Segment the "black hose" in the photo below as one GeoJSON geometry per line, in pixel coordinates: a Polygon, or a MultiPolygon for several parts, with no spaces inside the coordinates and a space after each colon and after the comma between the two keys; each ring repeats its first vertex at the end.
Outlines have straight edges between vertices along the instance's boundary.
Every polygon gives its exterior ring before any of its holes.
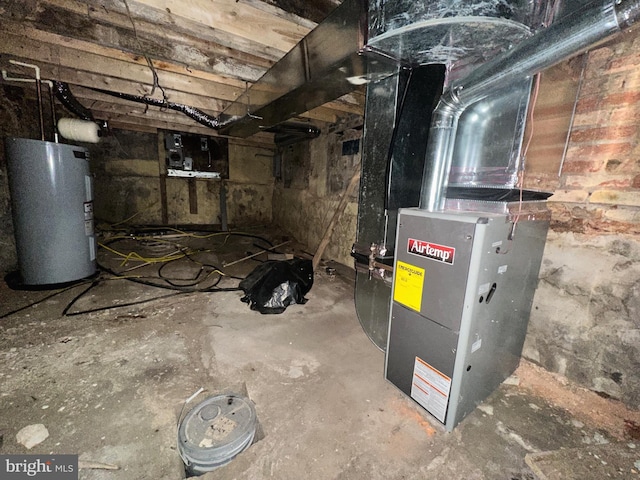
{"type": "MultiPolygon", "coordinates": [[[[217,266],[210,264],[203,264],[190,257],[194,254],[184,254],[188,260],[200,265],[198,273],[191,279],[170,279],[162,275],[162,271],[169,262],[163,263],[158,270],[158,279],[167,283],[167,285],[160,284],[138,278],[127,278],[125,279],[142,285],[171,290],[175,293],[129,303],[99,307],[87,310],[69,313],[69,311],[77,301],[102,282],[101,278],[95,278],[91,280],[85,279],[71,284],[60,290],[37,301],[1,315],[0,320],[13,315],[78,286],[90,284],[67,304],[63,311],[61,316],[74,316],[106,310],[137,305],[186,293],[208,293],[242,291],[239,287],[222,288],[218,287],[223,275],[219,274],[215,281],[211,285],[201,288],[193,288],[203,282],[200,278],[207,268],[211,268],[212,272],[221,271],[217,266]],[[187,284],[174,283],[178,281],[191,282],[187,284]]],[[[255,235],[229,232],[229,234],[254,238],[261,240],[271,246],[269,250],[273,250],[273,244],[265,238],[255,235]]],[[[118,278],[120,274],[98,263],[99,269],[118,278]]],[[[237,280],[241,280],[244,278],[230,275],[224,275],[237,280]]],[[[113,240],[109,243],[125,239],[121,238],[113,240]]]]}
{"type": "MultiPolygon", "coordinates": [[[[193,259],[186,253],[185,257],[192,262],[200,265],[198,272],[193,278],[177,279],[175,278],[171,279],[166,277],[162,272],[165,267],[170,264],[180,259],[177,259],[163,263],[158,269],[158,277],[168,284],[168,285],[182,289],[191,287],[195,287],[204,281],[200,279],[201,275],[205,272],[205,267],[210,267],[212,272],[220,272],[218,268],[213,265],[205,264],[201,264],[193,259]],[[190,282],[188,283],[174,283],[179,281],[180,282],[190,282]]],[[[218,277],[214,283],[208,287],[206,287],[207,289],[212,288],[217,286],[221,280],[223,274],[218,273],[218,277]]],[[[194,289],[198,291],[202,289],[194,289]]]]}
{"type": "Polygon", "coordinates": [[[162,264],[158,269],[157,273],[159,278],[168,284],[175,287],[193,287],[197,285],[202,282],[201,276],[204,272],[204,268],[201,266],[198,271],[196,275],[192,278],[170,278],[163,274],[163,270],[169,265],[177,260],[172,261],[168,261],[162,264]],[[173,282],[189,282],[180,284],[173,282]]]}
{"type": "MultiPolygon", "coordinates": [[[[84,295],[99,283],[99,280],[94,281],[90,286],[74,298],[66,307],[63,312],[64,316],[79,315],[85,313],[90,313],[109,309],[135,305],[158,299],[165,298],[175,295],[185,293],[209,293],[243,291],[239,287],[221,288],[218,285],[222,279],[224,274],[220,273],[214,282],[210,285],[206,287],[196,288],[202,281],[198,279],[207,268],[220,272],[222,271],[214,265],[208,264],[203,264],[190,257],[194,253],[189,254],[185,253],[185,257],[189,260],[201,266],[198,272],[192,279],[170,279],[163,275],[162,272],[166,265],[174,261],[163,263],[158,270],[158,279],[166,283],[166,285],[138,278],[124,278],[132,282],[147,286],[176,291],[177,293],[171,294],[131,303],[101,307],[80,312],[68,313],[68,310],[84,295]],[[183,284],[175,283],[185,281],[191,283],[183,284]]],[[[224,232],[230,235],[234,235],[255,238],[260,240],[270,245],[269,250],[273,250],[273,244],[265,238],[257,235],[242,233],[224,232]]],[[[117,278],[121,274],[99,263],[96,263],[99,269],[117,278]]],[[[128,238],[117,238],[105,243],[110,244],[128,238]]],[[[242,280],[243,278],[230,275],[224,275],[232,279],[242,280]]]]}
{"type": "Polygon", "coordinates": [[[87,282],[82,283],[74,283],[74,284],[56,292],[46,296],[36,301],[24,306],[6,313],[0,315],[0,319],[3,319],[39,304],[47,300],[63,293],[82,284],[86,284],[87,282]]]}
{"type": "MultiPolygon", "coordinates": [[[[142,285],[155,287],[168,290],[173,290],[182,292],[187,293],[203,291],[206,291],[206,289],[199,289],[188,286],[173,285],[164,279],[158,278],[168,284],[162,284],[151,281],[140,279],[142,278],[124,278],[127,280],[142,285]]],[[[112,275],[116,277],[120,276],[121,274],[105,266],[98,263],[98,267],[103,271],[112,275]]],[[[218,278],[216,282],[211,286],[206,288],[210,288],[215,286],[219,283],[220,279],[218,278]]]]}
{"type": "MultiPolygon", "coordinates": [[[[100,279],[95,281],[85,289],[77,295],[67,304],[62,313],[62,316],[74,316],[108,310],[138,305],[158,300],[172,297],[189,293],[212,293],[221,292],[240,291],[240,288],[218,288],[212,286],[202,289],[182,289],[174,287],[168,287],[147,282],[140,281],[136,282],[150,286],[174,290],[174,292],[164,295],[123,304],[111,305],[103,306],[81,311],[69,312],[76,302],[92,289],[101,283],[100,279]]],[[[134,282],[137,279],[126,279],[134,282]]],[[[214,284],[218,283],[220,279],[214,284]]]]}
{"type": "MultiPolygon", "coordinates": [[[[144,235],[149,236],[162,236],[167,232],[171,234],[177,230],[171,229],[163,229],[162,227],[152,226],[138,226],[130,230],[126,228],[112,229],[111,231],[125,232],[123,234],[129,235],[132,239],[137,236],[140,237],[144,235]]],[[[237,236],[257,239],[264,242],[271,248],[259,247],[268,250],[272,249],[274,246],[272,242],[266,238],[261,236],[247,233],[222,231],[218,232],[216,231],[212,232],[208,230],[194,230],[194,232],[215,233],[223,234],[226,236],[237,236]]]]}
{"type": "Polygon", "coordinates": [[[95,121],[95,120],[90,110],[83,106],[75,97],[70,90],[67,83],[53,80],[53,87],[56,98],[70,111],[79,117],[84,120],[95,121]]]}
{"type": "Polygon", "coordinates": [[[94,88],[89,89],[105,94],[131,101],[173,110],[178,111],[188,116],[197,122],[212,129],[220,129],[220,123],[218,119],[209,115],[194,107],[167,101],[162,99],[157,99],[149,97],[116,92],[94,88]]]}
{"type": "Polygon", "coordinates": [[[100,283],[100,280],[95,280],[86,288],[72,299],[63,310],[62,315],[63,316],[67,316],[68,311],[75,303],[75,302],[95,287],[100,283]]]}
{"type": "Polygon", "coordinates": [[[69,313],[68,310],[80,297],[86,293],[86,291],[79,296],[73,299],[71,303],[67,305],[64,315],[67,316],[76,316],[84,314],[93,313],[106,310],[124,307],[128,307],[142,304],[157,300],[171,297],[184,294],[190,292],[177,292],[164,295],[143,300],[141,300],[124,304],[111,305],[80,311],[73,312],[69,313]]]}
{"type": "MultiPolygon", "coordinates": [[[[183,250],[184,257],[183,257],[200,266],[199,270],[193,278],[171,278],[164,275],[162,270],[169,264],[181,259],[179,258],[165,262],[158,268],[158,277],[147,277],[150,278],[156,278],[167,284],[158,283],[140,278],[134,278],[126,277],[127,280],[143,285],[185,292],[207,292],[230,291],[239,291],[240,289],[235,287],[231,288],[217,288],[223,276],[238,280],[243,280],[243,277],[239,277],[223,273],[221,269],[215,265],[206,263],[202,263],[194,259],[192,255],[197,255],[199,251],[189,253],[183,250]],[[214,272],[219,272],[217,280],[207,287],[193,288],[202,283],[199,279],[208,267],[214,272]]],[[[270,251],[274,249],[272,242],[265,238],[260,236],[246,233],[222,232],[226,235],[232,235],[253,238],[257,239],[269,245],[269,247],[260,247],[270,251]]],[[[103,265],[98,262],[97,265],[99,269],[113,276],[118,277],[121,273],[103,265]]],[[[135,234],[130,234],[133,236],[115,238],[105,241],[104,244],[109,245],[120,241],[136,239],[135,234]]],[[[138,229],[138,232],[152,233],[161,234],[163,230],[151,227],[148,229],[138,229]]]]}

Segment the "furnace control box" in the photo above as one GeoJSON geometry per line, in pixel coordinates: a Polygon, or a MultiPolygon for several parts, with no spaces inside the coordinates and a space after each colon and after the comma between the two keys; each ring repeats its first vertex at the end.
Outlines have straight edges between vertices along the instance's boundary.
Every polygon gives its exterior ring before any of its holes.
{"type": "Polygon", "coordinates": [[[523,212],[520,205],[519,214],[487,212],[466,212],[454,211],[432,212],[416,209],[399,210],[393,285],[385,366],[385,377],[423,407],[450,431],[516,369],[520,359],[535,290],[549,222],[546,209],[533,215],[523,212]]]}

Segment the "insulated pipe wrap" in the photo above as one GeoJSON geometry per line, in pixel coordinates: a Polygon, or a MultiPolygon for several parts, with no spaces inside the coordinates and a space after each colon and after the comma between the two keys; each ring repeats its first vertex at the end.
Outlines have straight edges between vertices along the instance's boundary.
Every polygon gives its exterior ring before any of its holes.
{"type": "Polygon", "coordinates": [[[68,140],[91,143],[98,143],[100,138],[99,131],[99,126],[94,122],[87,120],[65,118],[61,118],[58,122],[57,128],[60,135],[68,140]]]}

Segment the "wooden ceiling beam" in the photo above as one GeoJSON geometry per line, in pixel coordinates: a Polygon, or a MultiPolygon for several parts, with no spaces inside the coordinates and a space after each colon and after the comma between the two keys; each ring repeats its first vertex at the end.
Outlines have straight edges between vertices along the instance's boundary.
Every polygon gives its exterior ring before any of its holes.
{"type": "MultiPolygon", "coordinates": [[[[148,68],[148,64],[145,58],[141,55],[105,46],[91,42],[71,38],[37,29],[17,22],[6,21],[2,25],[2,29],[7,35],[12,35],[14,39],[18,37],[33,41],[22,45],[21,52],[27,53],[37,46],[56,46],[62,49],[76,50],[81,54],[85,52],[125,62],[139,65],[148,68]]],[[[187,67],[183,65],[165,61],[154,60],[153,64],[155,68],[214,82],[232,86],[242,89],[246,88],[246,82],[240,79],[235,78],[187,67]]]]}
{"type": "MultiPolygon", "coordinates": [[[[138,82],[150,88],[153,84],[153,72],[146,63],[142,64],[139,59],[129,58],[123,61],[122,56],[110,51],[101,51],[104,55],[78,49],[78,45],[74,43],[74,48],[69,48],[60,43],[52,44],[44,42],[42,38],[38,40],[4,31],[4,41],[0,43],[0,53],[23,58],[36,62],[98,74],[104,74],[110,77],[123,79],[138,82]]],[[[187,73],[176,73],[173,68],[166,70],[167,65],[163,63],[154,64],[158,77],[158,82],[160,86],[169,88],[187,93],[193,93],[229,101],[233,101],[245,90],[241,86],[215,81],[211,81],[187,73]]],[[[90,85],[99,88],[106,88],[98,85],[90,85]]]]}
{"type": "Polygon", "coordinates": [[[36,14],[27,17],[20,23],[32,26],[47,32],[122,50],[142,56],[169,61],[191,69],[196,69],[246,81],[255,81],[272,65],[273,61],[259,56],[246,53],[205,40],[197,36],[198,32],[181,32],[169,27],[150,23],[145,20],[130,18],[125,14],[70,0],[41,0],[40,6],[36,14]]]}
{"type": "MultiPolygon", "coordinates": [[[[0,43],[0,52],[22,61],[35,62],[43,68],[43,77],[64,81],[69,83],[135,95],[148,95],[153,87],[153,73],[145,61],[138,56],[117,50],[44,32],[29,28],[23,30],[24,35],[16,34],[19,25],[8,23],[4,43],[0,43]]],[[[224,107],[244,92],[246,83],[205,72],[191,70],[166,62],[152,62],[158,75],[159,85],[163,87],[167,93],[168,100],[193,106],[199,108],[206,108],[222,111],[224,107]],[[194,95],[203,98],[196,102],[186,99],[194,95]]],[[[257,93],[253,98],[261,99],[257,93]]],[[[156,88],[156,97],[160,92],[156,88]]]]}
{"type": "Polygon", "coordinates": [[[310,30],[314,28],[320,21],[324,19],[329,12],[339,4],[339,1],[327,0],[318,0],[310,1],[306,0],[290,2],[291,3],[306,4],[307,9],[299,8],[290,8],[292,5],[285,6],[286,1],[260,0],[243,0],[244,3],[263,12],[268,15],[278,17],[301,26],[310,30]],[[315,15],[304,15],[312,12],[319,12],[315,15]],[[327,2],[332,4],[332,6],[326,7],[327,2]],[[324,4],[316,8],[317,3],[324,4]]]}
{"type": "Polygon", "coordinates": [[[143,5],[163,12],[174,18],[179,18],[198,23],[205,27],[212,28],[233,36],[245,39],[258,44],[278,50],[283,54],[287,52],[294,46],[308,33],[310,29],[276,16],[266,16],[262,11],[242,2],[234,0],[183,0],[179,3],[180,8],[176,9],[176,2],[169,0],[128,0],[131,12],[138,5],[143,5]]]}
{"type": "MultiPolygon", "coordinates": [[[[139,36],[156,33],[162,36],[193,38],[205,43],[222,55],[237,56],[238,60],[266,67],[283,56],[284,52],[267,45],[230,34],[219,28],[213,28],[203,24],[196,19],[192,20],[173,14],[170,8],[184,7],[180,2],[170,2],[170,7],[159,8],[156,2],[140,3],[133,0],[109,0],[33,0],[28,4],[35,5],[26,15],[24,6],[7,7],[20,13],[10,16],[21,20],[33,20],[41,25],[49,23],[45,17],[39,13],[53,7],[66,10],[85,17],[86,21],[77,18],[85,28],[84,32],[76,31],[77,35],[90,34],[91,24],[109,25],[127,30],[133,29],[131,19],[139,36]]],[[[66,34],[73,37],[73,31],[66,34]]]]}
{"type": "MultiPolygon", "coordinates": [[[[189,0],[180,4],[180,12],[172,11],[177,3],[166,0],[127,0],[128,12],[123,0],[34,0],[26,4],[11,1],[3,7],[6,18],[0,26],[0,65],[16,76],[31,76],[32,72],[8,65],[9,58],[36,64],[41,68],[43,78],[59,80],[70,84],[73,92],[83,104],[102,113],[111,113],[123,125],[126,114],[130,115],[129,124],[140,122],[141,128],[148,128],[144,105],[90,90],[94,88],[140,96],[153,94],[153,98],[162,99],[162,89],[168,101],[197,108],[214,117],[245,92],[250,84],[246,78],[256,78],[283,54],[283,44],[293,45],[315,24],[277,7],[280,1],[266,2],[259,0],[189,0]],[[280,42],[278,49],[266,44],[275,38],[280,42]]],[[[346,114],[362,114],[365,96],[360,92],[354,92],[296,117],[326,123],[334,123],[346,114]]],[[[171,124],[189,125],[195,121],[178,112],[160,109],[155,121],[165,128],[171,124]]],[[[269,95],[254,90],[251,97],[252,105],[261,105],[268,101],[269,95]]],[[[336,3],[340,0],[325,0],[336,3]]]]}
{"type": "Polygon", "coordinates": [[[356,104],[344,102],[345,101],[335,100],[336,101],[329,102],[323,105],[323,107],[341,112],[349,113],[352,114],[363,115],[364,111],[364,102],[361,104],[356,104]]]}
{"type": "MultiPolygon", "coordinates": [[[[197,124],[177,123],[172,120],[168,121],[162,118],[158,118],[153,114],[148,114],[143,117],[137,116],[133,116],[128,113],[120,113],[111,111],[107,112],[99,112],[100,116],[108,117],[108,121],[111,128],[130,129],[142,128],[149,132],[152,129],[191,133],[208,136],[221,137],[216,131],[197,124]]],[[[227,137],[231,143],[237,144],[258,146],[272,149],[276,146],[273,141],[273,134],[264,133],[260,133],[245,139],[240,139],[232,137],[227,137]]]]}
{"type": "Polygon", "coordinates": [[[342,0],[316,0],[312,1],[304,0],[243,0],[258,8],[264,9],[264,4],[278,11],[283,11],[288,16],[292,16],[295,18],[303,18],[315,24],[319,23],[325,19],[329,13],[342,3],[342,0]]]}

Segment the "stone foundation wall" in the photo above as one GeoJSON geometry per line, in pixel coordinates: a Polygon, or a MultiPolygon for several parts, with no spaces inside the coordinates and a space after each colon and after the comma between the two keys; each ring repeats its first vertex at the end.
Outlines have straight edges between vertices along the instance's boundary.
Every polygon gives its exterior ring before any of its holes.
{"type": "MultiPolygon", "coordinates": [[[[290,182],[284,177],[276,185],[273,198],[273,221],[307,246],[309,253],[314,253],[324,235],[340,201],[341,196],[348,184],[355,170],[359,168],[360,152],[354,153],[348,148],[354,145],[350,142],[343,151],[343,143],[360,140],[361,130],[348,129],[333,130],[324,133],[318,138],[297,147],[304,150],[297,153],[309,158],[309,162],[295,161],[303,166],[298,167],[294,180],[290,182]],[[304,181],[300,180],[300,176],[304,177],[304,181]]],[[[357,188],[335,226],[323,257],[353,267],[353,261],[350,252],[356,236],[357,212],[357,188]]],[[[285,151],[283,155],[283,163],[287,162],[291,155],[285,151]]],[[[286,165],[282,164],[285,172],[286,165]]]]}
{"type": "MultiPolygon", "coordinates": [[[[552,171],[529,177],[529,184],[542,186],[555,191],[549,203],[552,213],[551,229],[546,247],[524,352],[524,356],[603,395],[619,399],[629,406],[640,408],[640,37],[639,32],[627,32],[602,47],[587,54],[571,133],[559,176],[552,171]]],[[[537,120],[544,125],[545,118],[553,118],[554,106],[551,102],[537,120]]]]}

